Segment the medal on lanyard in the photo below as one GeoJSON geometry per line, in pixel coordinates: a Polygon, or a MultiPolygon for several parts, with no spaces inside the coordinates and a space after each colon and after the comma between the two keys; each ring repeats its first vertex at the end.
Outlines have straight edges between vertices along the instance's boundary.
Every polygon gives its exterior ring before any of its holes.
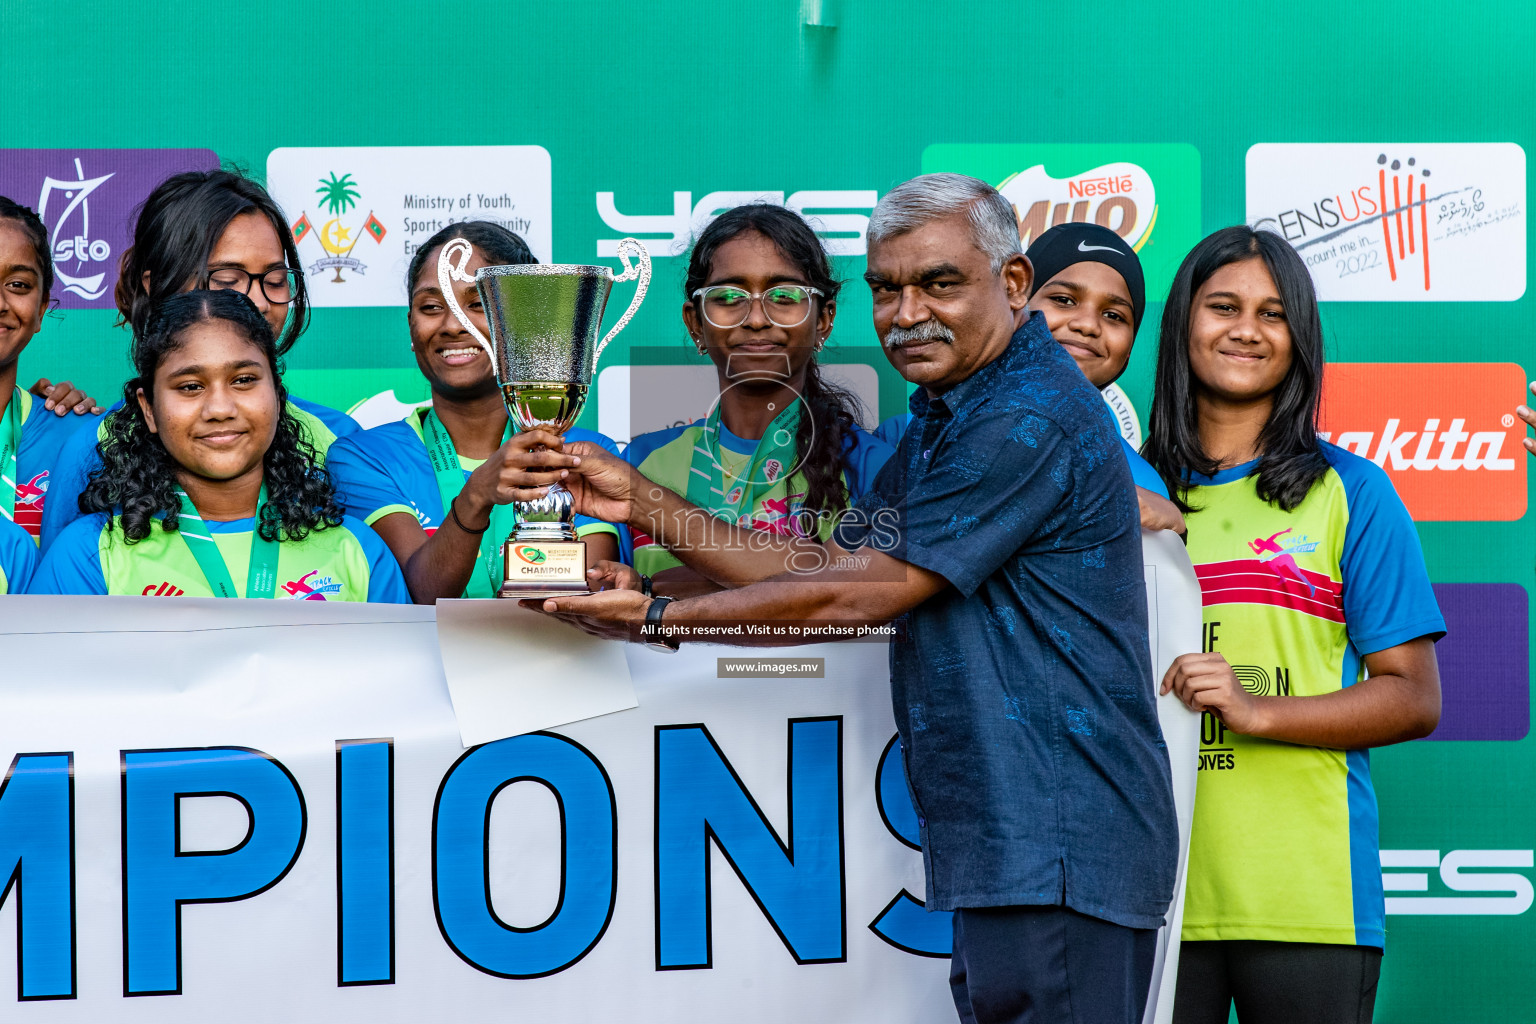
{"type": "Polygon", "coordinates": [[[741,509],[745,508],[749,517],[754,514],[758,500],[785,478],[794,463],[795,441],[799,426],[799,401],[794,401],[770,423],[758,445],[738,486],[727,489],[719,446],[720,408],[718,404],[707,419],[691,463],[686,497],[691,503],[735,524],[741,522],[741,509]],[[772,480],[767,479],[765,466],[776,458],[782,467],[772,480]]]}
{"type": "MultiPolygon", "coordinates": [[[[219,598],[234,598],[238,596],[226,563],[205,523],[185,491],[178,486],[177,493],[181,506],[178,531],[198,564],[215,596],[219,598]]],[[[267,491],[264,483],[261,488],[252,535],[245,598],[271,599],[275,594],[279,541],[264,539],[261,534],[262,515],[267,501],[267,491]]]]}
{"type": "MultiPolygon", "coordinates": [[[[429,409],[422,421],[424,438],[440,494],[443,519],[447,518],[453,501],[462,490],[467,479],[451,437],[434,410],[429,409]]],[[[465,597],[471,596],[470,589],[476,589],[476,596],[490,596],[499,588],[500,546],[516,525],[516,515],[512,504],[492,506],[488,529],[480,538],[477,564],[487,580],[489,589],[484,595],[480,595],[473,581],[465,587],[465,597]]],[[[500,443],[505,444],[511,437],[512,425],[509,419],[500,443]]]]}
{"type": "Polygon", "coordinates": [[[20,388],[15,388],[4,414],[0,419],[0,514],[13,521],[17,494],[18,455],[23,433],[23,424],[21,412],[22,394],[20,388]]]}

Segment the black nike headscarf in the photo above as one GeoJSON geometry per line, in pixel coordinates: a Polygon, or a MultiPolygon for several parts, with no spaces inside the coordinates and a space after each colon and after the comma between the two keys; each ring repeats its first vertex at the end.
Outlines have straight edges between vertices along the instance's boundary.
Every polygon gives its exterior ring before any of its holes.
{"type": "Polygon", "coordinates": [[[1119,273],[1126,283],[1132,305],[1133,336],[1141,325],[1145,304],[1145,290],[1143,273],[1138,255],[1112,230],[1095,224],[1069,223],[1056,226],[1041,234],[1029,248],[1026,254],[1034,269],[1034,287],[1036,291],[1069,266],[1084,262],[1102,263],[1119,273]]]}

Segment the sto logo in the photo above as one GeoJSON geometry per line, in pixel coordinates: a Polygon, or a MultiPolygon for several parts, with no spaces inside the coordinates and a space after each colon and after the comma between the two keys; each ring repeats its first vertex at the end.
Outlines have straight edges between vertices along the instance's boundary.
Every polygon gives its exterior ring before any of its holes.
{"type": "Polygon", "coordinates": [[[326,601],[329,596],[338,596],[343,586],[328,576],[318,576],[318,569],[306,574],[298,580],[283,583],[281,589],[294,600],[326,601]]]}
{"type": "Polygon", "coordinates": [[[1316,587],[1299,567],[1292,554],[1281,547],[1277,539],[1292,531],[1290,527],[1266,538],[1257,538],[1248,542],[1250,549],[1259,556],[1263,565],[1282,579],[1292,579],[1306,586],[1310,596],[1315,596],[1316,587]],[[1266,559],[1262,557],[1267,553],[1273,556],[1266,559]]]}

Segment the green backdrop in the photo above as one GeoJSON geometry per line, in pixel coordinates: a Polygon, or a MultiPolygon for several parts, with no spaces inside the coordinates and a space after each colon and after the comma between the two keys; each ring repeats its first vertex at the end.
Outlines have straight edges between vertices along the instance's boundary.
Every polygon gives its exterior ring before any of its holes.
{"type": "MultiPolygon", "coordinates": [[[[1324,3],[1159,5],[1101,0],[1093,4],[820,0],[835,27],[809,26],[797,0],[741,4],[646,3],[316,4],[274,0],[255,6],[133,5],[84,0],[70,5],[7,2],[7,147],[206,147],[262,176],[270,149],[293,146],[540,144],[552,155],[554,259],[593,263],[595,238],[618,236],[599,219],[593,195],[612,190],[624,212],[667,212],[674,190],[886,189],[921,170],[926,147],[943,143],[1113,144],[1184,143],[1198,153],[1200,230],[1244,220],[1244,154],[1254,142],[1532,142],[1530,67],[1536,12],[1531,4],[1324,3]]],[[[1511,849],[1536,847],[1533,740],[1413,743],[1374,755],[1384,849],[1511,849]]],[[[1536,932],[1532,912],[1503,916],[1392,916],[1377,1020],[1432,1023],[1536,1020],[1536,932]]],[[[1526,315],[1536,314],[1536,297],[1508,303],[1326,303],[1323,313],[1331,360],[1374,362],[1517,362],[1531,369],[1526,315]]],[[[403,398],[414,378],[401,308],[321,309],[289,362],[297,392],[341,406],[397,382],[403,398]]],[[[1429,522],[1418,525],[1434,581],[1532,583],[1530,513],[1513,522],[1429,522]]],[[[55,314],[24,359],[23,376],[66,376],[112,398],[126,373],[125,339],[105,310],[55,314]]],[[[660,260],[653,294],[608,360],[624,361],[629,347],[687,350],[677,317],[681,260],[660,260]]],[[[832,345],[865,348],[872,343],[860,258],[839,258],[839,269],[850,281],[832,345]]],[[[1122,385],[1146,416],[1155,332],[1145,330],[1122,385]]],[[[880,414],[896,412],[902,390],[888,379],[880,414]]]]}

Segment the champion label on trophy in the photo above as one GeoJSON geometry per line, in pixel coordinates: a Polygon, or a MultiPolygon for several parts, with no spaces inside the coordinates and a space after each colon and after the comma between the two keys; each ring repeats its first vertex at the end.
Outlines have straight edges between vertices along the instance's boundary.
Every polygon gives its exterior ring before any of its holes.
{"type": "MultiPolygon", "coordinates": [[[[474,252],[471,243],[458,237],[443,246],[437,265],[439,286],[452,313],[489,356],[509,414],[517,430],[525,431],[540,425],[563,435],[574,425],[582,409],[596,365],[608,343],[629,323],[646,294],[651,278],[651,259],[644,245],[633,237],[620,240],[616,250],[624,271],[617,276],[606,266],[533,264],[481,267],[472,278],[464,269],[474,252]],[[613,328],[599,340],[603,315],[614,283],[637,280],[635,296],[613,328]],[[476,284],[489,326],[489,338],[470,320],[454,296],[453,281],[476,284]]],[[[539,500],[514,502],[518,525],[503,545],[504,580],[498,598],[536,598],[587,593],[585,545],[576,537],[571,493],[557,482],[539,500]]]]}

